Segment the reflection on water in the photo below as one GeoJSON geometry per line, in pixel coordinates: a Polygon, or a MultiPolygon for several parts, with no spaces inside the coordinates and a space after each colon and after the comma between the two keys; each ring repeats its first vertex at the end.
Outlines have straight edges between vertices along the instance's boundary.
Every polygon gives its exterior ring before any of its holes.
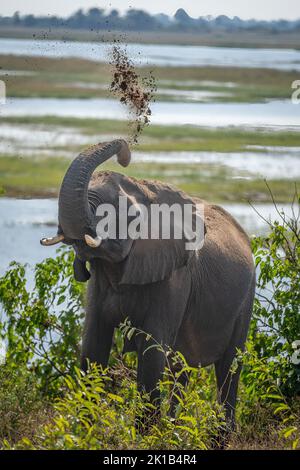
{"type": "MultiPolygon", "coordinates": [[[[230,126],[267,127],[292,128],[300,125],[300,117],[299,106],[295,105],[289,100],[273,101],[266,103],[200,103],[160,102],[155,103],[151,106],[152,112],[151,123],[156,124],[171,124],[180,125],[187,124],[211,127],[230,126]]],[[[8,98],[5,105],[0,105],[0,116],[47,116],[47,115],[68,117],[128,120],[127,110],[116,100],[106,99],[70,99],[46,98],[8,98]]]]}
{"type": "MultiPolygon", "coordinates": [[[[27,263],[31,266],[47,257],[51,257],[55,255],[56,247],[44,247],[40,245],[39,240],[45,236],[51,236],[56,233],[57,219],[57,200],[53,199],[38,199],[26,200],[6,198],[0,198],[0,230],[1,234],[0,255],[0,274],[4,273],[10,262],[14,260],[23,263],[27,263]]],[[[222,204],[222,206],[232,214],[241,224],[249,234],[259,234],[266,233],[268,229],[267,225],[257,214],[252,207],[246,204],[236,203],[231,204],[222,204]]],[[[270,204],[257,205],[260,214],[265,218],[278,218],[275,208],[270,204]]],[[[287,214],[291,214],[291,208],[287,205],[279,205],[279,207],[284,209],[287,214]]]]}
{"type": "MultiPolygon", "coordinates": [[[[129,54],[138,65],[185,66],[219,66],[271,68],[285,70],[300,70],[300,51],[289,49],[235,48],[219,47],[193,46],[138,44],[127,44],[126,48],[129,54]]],[[[107,62],[111,44],[105,43],[47,40],[9,39],[2,38],[0,42],[0,54],[7,54],[52,57],[74,57],[93,60],[101,62],[107,62]]]]}

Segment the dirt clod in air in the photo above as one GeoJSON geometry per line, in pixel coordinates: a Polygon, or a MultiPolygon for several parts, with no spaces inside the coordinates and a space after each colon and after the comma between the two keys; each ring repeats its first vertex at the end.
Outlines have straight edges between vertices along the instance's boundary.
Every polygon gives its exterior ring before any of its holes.
{"type": "Polygon", "coordinates": [[[151,71],[148,77],[140,77],[133,63],[128,57],[125,48],[118,45],[114,45],[111,52],[110,61],[113,71],[113,77],[110,86],[110,90],[119,100],[123,104],[127,106],[130,114],[129,129],[129,142],[137,145],[139,137],[145,126],[149,124],[151,115],[150,103],[153,99],[154,93],[156,90],[156,83],[151,71]]]}

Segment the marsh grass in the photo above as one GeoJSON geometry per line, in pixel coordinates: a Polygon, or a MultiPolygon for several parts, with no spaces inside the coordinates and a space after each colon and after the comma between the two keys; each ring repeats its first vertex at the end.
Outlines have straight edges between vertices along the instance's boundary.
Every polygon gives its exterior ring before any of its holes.
{"type": "MultiPolygon", "coordinates": [[[[193,126],[166,126],[152,125],[145,128],[139,145],[133,146],[133,151],[165,151],[245,152],[249,152],[248,146],[253,146],[251,153],[266,153],[265,147],[300,147],[300,133],[293,131],[261,131],[236,128],[222,128],[212,129],[193,126]]],[[[186,162],[185,164],[147,163],[137,162],[133,161],[125,170],[112,161],[103,165],[103,169],[113,170],[138,178],[159,179],[175,185],[192,194],[215,202],[228,201],[244,201],[250,199],[257,201],[269,201],[269,195],[263,180],[255,177],[250,179],[233,179],[234,172],[225,167],[206,164],[194,164],[186,162]]],[[[47,150],[52,152],[53,156],[37,155],[38,149],[34,149],[34,154],[22,157],[22,153],[13,155],[0,154],[0,187],[5,194],[11,196],[40,197],[57,196],[61,182],[70,162],[85,146],[79,145],[56,145],[54,140],[47,150]],[[65,157],[67,152],[70,158],[65,157]]],[[[1,122],[6,125],[19,126],[33,132],[37,129],[59,133],[60,129],[68,129],[90,137],[92,141],[101,141],[128,136],[127,122],[119,121],[46,116],[44,117],[5,117],[1,122]]],[[[290,200],[293,190],[290,180],[272,180],[272,187],[278,201],[283,202],[290,200]]],[[[239,171],[239,176],[244,175],[239,171]]]]}
{"type": "MultiPolygon", "coordinates": [[[[190,101],[186,97],[176,98],[176,90],[193,90],[224,92],[225,96],[213,97],[213,102],[259,102],[271,99],[278,99],[291,98],[291,83],[298,78],[298,73],[294,71],[285,71],[257,68],[221,67],[161,67],[157,66],[151,67],[144,66],[139,68],[141,76],[148,76],[152,72],[160,91],[155,96],[156,100],[173,101],[190,101]],[[174,94],[170,96],[162,94],[164,88],[174,89],[174,94]],[[208,84],[202,84],[207,81],[217,82],[217,87],[212,87],[208,84]],[[236,85],[232,88],[227,88],[223,82],[230,82],[236,85]],[[190,80],[195,82],[194,86],[189,85],[190,80]],[[227,97],[226,93],[231,93],[227,97]]],[[[4,55],[0,55],[0,62],[3,69],[35,72],[29,76],[17,76],[9,75],[5,77],[8,96],[13,97],[100,98],[111,97],[109,90],[109,85],[111,77],[111,70],[109,65],[88,60],[75,58],[56,58],[4,55]],[[90,83],[98,84],[99,88],[90,88],[90,83]]],[[[198,99],[201,103],[204,99],[198,99]]]]}
{"type": "MultiPolygon", "coordinates": [[[[201,164],[180,164],[146,163],[136,162],[127,168],[121,168],[117,163],[109,162],[102,165],[101,169],[119,172],[140,179],[158,179],[169,184],[172,184],[191,194],[214,202],[229,201],[236,202],[252,200],[260,202],[270,201],[269,194],[263,179],[233,179],[230,171],[224,167],[201,164]]],[[[70,163],[70,159],[63,157],[29,157],[21,158],[17,156],[0,156],[0,186],[4,195],[18,197],[57,197],[60,186],[65,173],[70,163]]],[[[275,180],[270,182],[277,200],[281,202],[288,202],[293,195],[294,187],[289,180],[275,180]]]]}
{"type": "MultiPolygon", "coordinates": [[[[223,128],[210,128],[188,125],[160,125],[152,124],[144,129],[139,145],[134,146],[134,150],[139,151],[186,151],[190,150],[228,152],[241,151],[247,151],[247,145],[264,146],[300,147],[300,133],[294,130],[269,130],[245,129],[237,127],[223,128]]],[[[85,135],[99,136],[100,141],[103,134],[115,137],[126,136],[128,132],[128,124],[124,121],[101,119],[50,116],[14,116],[1,118],[1,124],[32,126],[42,129],[50,129],[55,126],[58,133],[60,129],[68,128],[77,130],[85,135]]],[[[265,152],[265,149],[252,149],[253,152],[265,152]]]]}

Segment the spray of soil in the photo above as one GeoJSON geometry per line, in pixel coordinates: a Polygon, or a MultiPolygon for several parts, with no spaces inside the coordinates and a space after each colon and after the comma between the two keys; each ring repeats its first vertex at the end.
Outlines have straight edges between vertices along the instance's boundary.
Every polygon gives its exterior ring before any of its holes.
{"type": "Polygon", "coordinates": [[[110,57],[110,64],[113,70],[113,77],[110,86],[110,90],[114,96],[116,96],[122,104],[126,105],[129,111],[130,118],[129,125],[129,142],[137,145],[139,137],[145,126],[149,124],[151,115],[150,103],[153,99],[154,94],[156,90],[156,82],[151,71],[148,77],[140,77],[136,70],[133,63],[128,57],[125,49],[117,44],[113,46],[110,57]]]}

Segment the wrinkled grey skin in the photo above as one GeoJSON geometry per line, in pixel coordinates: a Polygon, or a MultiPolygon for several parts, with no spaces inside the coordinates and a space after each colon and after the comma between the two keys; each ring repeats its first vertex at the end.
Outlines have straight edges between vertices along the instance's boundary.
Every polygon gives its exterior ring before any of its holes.
{"type": "MultiPolygon", "coordinates": [[[[117,140],[107,144],[100,144],[79,155],[72,163],[66,174],[61,187],[59,199],[59,225],[58,234],[63,234],[67,243],[72,244],[76,254],[74,269],[75,279],[85,282],[89,277],[85,327],[83,337],[81,367],[86,370],[88,360],[106,367],[109,357],[114,329],[127,317],[132,325],[149,333],[159,342],[181,352],[190,366],[214,364],[220,400],[225,406],[228,427],[233,428],[236,399],[240,368],[232,375],[230,370],[237,348],[243,350],[248,330],[254,296],[255,272],[248,237],[235,220],[223,208],[201,201],[205,206],[205,239],[203,247],[197,251],[185,251],[185,240],[104,240],[98,248],[91,248],[84,240],[84,233],[96,237],[95,209],[101,201],[117,205],[118,197],[126,192],[133,203],[142,203],[148,206],[152,203],[174,203],[201,202],[169,186],[158,182],[139,181],[114,172],[99,172],[91,177],[94,170],[101,163],[117,153],[119,163],[126,167],[130,160],[130,153],[125,141],[117,140]],[[90,274],[86,267],[85,261],[90,262],[90,274]]],[[[127,349],[136,349],[138,356],[137,380],[139,388],[149,392],[153,400],[158,399],[159,393],[156,386],[165,366],[165,356],[154,347],[143,353],[150,344],[143,335],[139,335],[128,344],[127,349]]]]}

